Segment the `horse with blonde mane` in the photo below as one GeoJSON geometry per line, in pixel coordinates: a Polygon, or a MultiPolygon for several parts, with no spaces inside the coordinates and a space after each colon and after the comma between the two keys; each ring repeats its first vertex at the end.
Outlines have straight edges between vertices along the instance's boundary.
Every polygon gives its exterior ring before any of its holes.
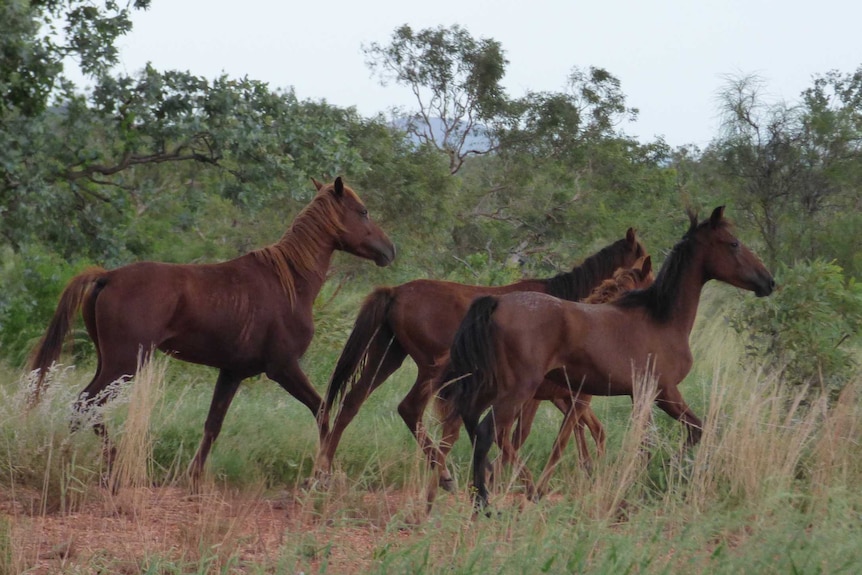
{"type": "MultiPolygon", "coordinates": [[[[331,185],[313,181],[318,193],[299,214],[278,242],[227,262],[212,264],[133,263],[113,270],[90,269],[73,278],[62,293],[57,309],[32,359],[32,370],[38,370],[36,400],[49,367],[58,360],[64,339],[79,309],[96,350],[98,363],[94,378],[79,395],[75,409],[83,413],[106,401],[105,388],[113,382],[135,375],[139,360],[145,361],[154,348],[180,360],[218,368],[219,372],[202,440],[188,470],[195,490],[209,452],[220,431],[224,417],[243,379],[264,373],[301,402],[317,417],[323,402],[300,367],[299,360],[309,346],[314,332],[312,305],[325,280],[333,252],[338,249],[385,267],[393,261],[396,248],[383,231],[371,220],[361,199],[339,176],[331,185]]],[[[102,438],[109,471],[116,454],[103,424],[97,420],[93,428],[102,438]]]]}

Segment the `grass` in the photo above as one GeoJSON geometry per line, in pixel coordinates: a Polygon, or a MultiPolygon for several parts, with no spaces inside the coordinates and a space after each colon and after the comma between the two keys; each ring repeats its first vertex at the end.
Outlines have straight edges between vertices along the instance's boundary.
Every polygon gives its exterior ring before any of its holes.
{"type": "MultiPolygon", "coordinates": [[[[318,438],[311,414],[274,384],[261,379],[246,383],[233,403],[207,465],[208,484],[200,498],[187,498],[184,472],[199,442],[215,376],[214,370],[161,360],[145,367],[102,413],[118,449],[116,494],[102,487],[101,444],[92,432],[69,433],[70,404],[92,374],[88,366],[55,370],[43,402],[28,413],[26,378],[11,369],[0,370],[0,573],[42,572],[201,573],[476,573],[573,572],[854,573],[862,569],[862,373],[834,404],[784,391],[777,375],[739,364],[740,348],[718,312],[721,297],[708,292],[693,339],[696,365],[681,389],[706,426],[700,446],[683,452],[680,425],[643,403],[624,398],[595,398],[594,407],[608,432],[608,453],[588,479],[579,469],[572,446],[551,479],[551,494],[537,504],[524,502],[517,481],[504,481],[492,496],[493,516],[473,518],[465,483],[469,472],[469,447],[462,437],[449,460],[461,486],[455,495],[440,494],[427,518],[422,494],[429,475],[412,438],[394,410],[416,375],[408,365],[371,397],[347,432],[336,456],[337,474],[329,491],[305,491],[299,487],[309,473],[318,438]],[[138,534],[141,543],[114,544],[108,541],[123,530],[138,534]],[[90,542],[107,536],[103,550],[90,542]],[[86,517],[93,518],[92,528],[80,528],[86,517]],[[652,456],[642,454],[645,441],[652,456]]],[[[562,416],[543,407],[522,454],[538,478],[562,416]]],[[[339,350],[325,337],[314,345],[303,363],[313,382],[324,382],[339,350]]]]}

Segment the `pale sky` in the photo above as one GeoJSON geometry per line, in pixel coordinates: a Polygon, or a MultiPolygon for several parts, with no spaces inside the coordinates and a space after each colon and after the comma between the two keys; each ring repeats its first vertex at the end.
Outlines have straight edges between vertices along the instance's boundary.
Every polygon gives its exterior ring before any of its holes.
{"type": "Polygon", "coordinates": [[[572,67],[603,67],[620,79],[629,105],[641,109],[638,121],[622,126],[626,133],[648,142],[661,135],[673,146],[693,143],[702,147],[718,134],[717,94],[727,75],[758,74],[772,100],[796,101],[800,92],[811,85],[813,76],[835,69],[848,74],[862,65],[862,42],[859,31],[862,20],[862,3],[857,0],[822,0],[818,2],[750,0],[671,0],[650,2],[630,0],[521,0],[436,0],[421,3],[409,0],[315,1],[290,2],[271,0],[153,0],[150,10],[134,15],[134,30],[120,41],[122,71],[136,74],[149,60],[158,70],[180,69],[211,79],[223,74],[268,82],[272,88],[294,88],[299,99],[325,100],[340,107],[354,106],[366,117],[394,106],[414,106],[412,95],[404,86],[381,87],[365,64],[361,46],[374,42],[386,44],[394,28],[406,23],[415,29],[460,24],[475,38],[492,38],[500,42],[510,63],[504,82],[510,97],[520,97],[527,91],[562,91],[572,67]]]}

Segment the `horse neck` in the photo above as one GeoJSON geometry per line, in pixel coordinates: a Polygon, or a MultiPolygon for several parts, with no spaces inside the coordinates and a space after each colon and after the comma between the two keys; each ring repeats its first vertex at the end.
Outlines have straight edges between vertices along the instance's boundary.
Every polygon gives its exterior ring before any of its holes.
{"type": "Polygon", "coordinates": [[[703,268],[703,256],[698,252],[679,274],[675,279],[675,296],[670,304],[670,308],[666,323],[677,327],[687,337],[692,331],[696,318],[702,289],[707,280],[703,268]]]}
{"type": "Polygon", "coordinates": [[[326,278],[326,274],[330,266],[333,253],[335,249],[334,241],[326,241],[319,238],[309,241],[308,239],[295,234],[291,234],[289,230],[275,246],[288,257],[295,277],[295,283],[298,291],[303,287],[317,296],[326,278]]]}
{"type": "Polygon", "coordinates": [[[705,282],[693,276],[685,279],[688,285],[683,286],[680,295],[678,314],[678,325],[683,329],[686,334],[690,334],[693,328],[696,319],[701,293],[705,282]]]}
{"type": "Polygon", "coordinates": [[[293,305],[299,300],[304,304],[312,302],[319,293],[325,280],[335,246],[334,239],[322,233],[310,233],[307,226],[297,226],[296,221],[277,243],[254,252],[255,257],[272,270],[293,305]]]}

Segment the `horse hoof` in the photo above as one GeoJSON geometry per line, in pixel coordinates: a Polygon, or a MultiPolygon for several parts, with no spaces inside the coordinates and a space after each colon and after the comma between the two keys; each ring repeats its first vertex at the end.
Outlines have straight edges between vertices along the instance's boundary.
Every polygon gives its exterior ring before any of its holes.
{"type": "Polygon", "coordinates": [[[110,490],[111,495],[117,495],[119,491],[119,482],[111,477],[111,472],[101,473],[99,480],[99,486],[103,489],[110,490]]]}
{"type": "Polygon", "coordinates": [[[313,491],[317,490],[321,491],[325,491],[329,490],[331,482],[331,474],[322,472],[317,472],[312,476],[307,478],[303,481],[301,486],[304,491],[313,491]]]}

